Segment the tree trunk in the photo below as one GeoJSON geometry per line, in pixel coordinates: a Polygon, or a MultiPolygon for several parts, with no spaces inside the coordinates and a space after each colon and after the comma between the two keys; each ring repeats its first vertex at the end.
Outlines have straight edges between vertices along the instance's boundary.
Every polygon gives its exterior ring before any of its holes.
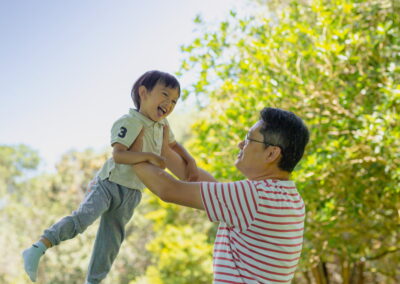
{"type": "Polygon", "coordinates": [[[314,278],[316,282],[316,284],[323,284],[322,281],[318,268],[318,266],[315,266],[311,268],[311,271],[314,278]]]}
{"type": "Polygon", "coordinates": [[[353,265],[351,276],[351,283],[362,284],[364,284],[364,270],[365,262],[361,261],[356,263],[353,265]]]}
{"type": "Polygon", "coordinates": [[[312,284],[311,277],[310,279],[309,273],[310,272],[306,271],[302,273],[307,282],[307,284],[312,284]]]}
{"type": "Polygon", "coordinates": [[[363,261],[362,260],[359,264],[359,273],[358,282],[356,283],[360,284],[364,284],[364,276],[365,262],[363,261]]]}
{"type": "Polygon", "coordinates": [[[312,267],[311,271],[315,279],[317,284],[329,284],[329,280],[328,273],[325,262],[321,262],[316,265],[317,266],[312,267]]]}
{"type": "Polygon", "coordinates": [[[345,261],[341,261],[342,276],[343,284],[350,284],[350,266],[348,262],[349,261],[343,260],[345,261]]]}
{"type": "Polygon", "coordinates": [[[322,262],[321,265],[322,272],[325,280],[325,283],[328,284],[330,283],[329,274],[327,267],[327,263],[326,262],[322,262]]]}

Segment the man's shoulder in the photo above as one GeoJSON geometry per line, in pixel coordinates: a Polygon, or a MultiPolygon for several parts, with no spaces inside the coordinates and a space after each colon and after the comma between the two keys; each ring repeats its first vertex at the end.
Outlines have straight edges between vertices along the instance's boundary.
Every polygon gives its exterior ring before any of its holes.
{"type": "Polygon", "coordinates": [[[262,180],[254,183],[256,187],[257,194],[261,197],[261,202],[270,206],[269,208],[276,209],[282,209],[289,210],[302,209],[304,208],[304,204],[300,194],[297,189],[296,185],[293,181],[283,180],[262,180]],[[281,204],[285,204],[283,208],[281,204]]]}
{"type": "Polygon", "coordinates": [[[297,190],[297,188],[294,182],[290,180],[270,180],[272,179],[264,180],[254,180],[245,179],[241,180],[228,182],[203,182],[203,184],[211,184],[215,186],[228,187],[238,187],[236,186],[244,187],[248,187],[266,189],[272,189],[270,190],[276,189],[293,190],[297,190]]]}
{"type": "Polygon", "coordinates": [[[294,181],[290,180],[283,180],[265,179],[267,180],[263,180],[251,181],[254,186],[258,188],[281,189],[294,190],[297,190],[296,186],[294,181]]]}
{"type": "Polygon", "coordinates": [[[210,181],[202,182],[202,189],[210,187],[216,188],[227,189],[233,189],[252,188],[256,188],[256,186],[253,181],[245,179],[243,180],[222,182],[214,181],[210,181]]]}

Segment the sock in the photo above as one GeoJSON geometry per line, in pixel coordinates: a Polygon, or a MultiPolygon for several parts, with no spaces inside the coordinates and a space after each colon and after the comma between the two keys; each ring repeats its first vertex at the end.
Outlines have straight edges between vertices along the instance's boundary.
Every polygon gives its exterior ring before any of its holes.
{"type": "Polygon", "coordinates": [[[26,272],[30,278],[32,282],[36,282],[37,272],[38,266],[40,258],[45,252],[48,248],[40,241],[38,241],[29,248],[23,251],[22,255],[23,257],[24,263],[24,267],[26,272]]]}

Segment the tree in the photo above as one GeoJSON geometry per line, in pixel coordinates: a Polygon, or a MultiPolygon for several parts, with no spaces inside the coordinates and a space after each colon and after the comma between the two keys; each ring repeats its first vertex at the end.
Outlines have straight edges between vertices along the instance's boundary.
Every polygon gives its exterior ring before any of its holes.
{"type": "Polygon", "coordinates": [[[8,194],[13,193],[17,184],[19,179],[30,170],[34,170],[37,168],[39,161],[39,157],[36,152],[25,145],[18,145],[14,146],[0,145],[0,188],[0,198],[4,198],[8,194]]]}
{"type": "MultiPolygon", "coordinates": [[[[105,154],[97,154],[89,150],[80,153],[76,152],[66,153],[57,166],[59,171],[55,174],[27,174],[27,169],[34,170],[39,161],[36,153],[27,146],[5,146],[6,151],[2,154],[2,163],[6,162],[7,173],[12,173],[0,177],[0,182],[12,184],[12,191],[7,191],[5,204],[1,209],[1,227],[4,234],[1,234],[0,243],[3,247],[7,247],[6,254],[2,259],[0,278],[2,283],[24,283],[28,277],[24,274],[21,254],[23,249],[29,246],[39,238],[44,229],[64,216],[71,213],[79,204],[83,197],[86,190],[86,186],[104,160],[105,154]]],[[[92,227],[83,235],[78,237],[76,242],[67,242],[62,246],[54,248],[48,251],[42,260],[42,264],[39,268],[39,280],[45,283],[81,283],[84,277],[96,228],[92,227]]]]}
{"type": "Polygon", "coordinates": [[[396,265],[400,261],[398,225],[400,170],[400,106],[400,6],[398,1],[359,1],[343,0],[327,1],[316,0],[301,2],[292,0],[269,14],[260,6],[261,13],[243,17],[233,10],[227,20],[220,23],[217,29],[209,28],[199,17],[197,21],[202,28],[200,36],[181,50],[187,55],[182,63],[181,74],[194,73],[198,77],[186,93],[195,93],[200,101],[201,118],[192,126],[193,136],[188,147],[200,160],[199,164],[214,173],[218,179],[227,180],[241,178],[233,167],[237,143],[243,139],[248,127],[258,120],[258,111],[265,106],[274,106],[293,111],[305,120],[311,131],[311,140],[304,158],[294,175],[307,206],[307,214],[304,249],[300,270],[296,277],[297,281],[360,283],[364,281],[394,283],[400,281],[396,265]]]}
{"type": "MultiPolygon", "coordinates": [[[[0,184],[10,185],[1,187],[5,195],[1,195],[0,218],[1,231],[0,244],[6,249],[0,263],[0,283],[30,283],[24,271],[21,256],[22,250],[29,246],[39,238],[44,229],[75,210],[84,197],[87,185],[108,157],[110,153],[96,153],[90,149],[80,152],[72,151],[64,154],[56,165],[57,173],[28,174],[28,170],[35,171],[39,159],[36,152],[26,146],[0,146],[1,159],[0,164],[0,184]]],[[[135,210],[134,216],[127,226],[125,240],[109,274],[103,283],[156,283],[187,283],[188,278],[194,283],[209,283],[212,278],[211,251],[212,241],[207,238],[207,232],[214,229],[211,223],[205,222],[206,216],[191,209],[164,203],[149,192],[145,190],[141,203],[135,210]],[[179,274],[173,269],[180,269],[179,274]]],[[[42,283],[82,283],[85,277],[98,225],[97,221],[82,234],[47,251],[39,267],[38,281],[42,283]]]]}
{"type": "MultiPolygon", "coordinates": [[[[0,225],[1,231],[0,238],[0,242],[3,248],[8,248],[3,252],[3,256],[0,261],[0,282],[5,283],[14,279],[20,279],[20,275],[17,268],[11,264],[16,263],[15,260],[16,256],[13,252],[17,249],[17,244],[13,240],[19,236],[14,234],[16,229],[13,222],[13,216],[7,213],[12,212],[17,209],[14,205],[13,200],[20,199],[19,195],[21,192],[20,185],[24,183],[24,176],[30,171],[36,169],[39,163],[39,159],[38,155],[35,151],[24,145],[17,145],[13,146],[1,145],[0,148],[0,225]]],[[[23,229],[22,225],[17,229],[23,229]]]]}

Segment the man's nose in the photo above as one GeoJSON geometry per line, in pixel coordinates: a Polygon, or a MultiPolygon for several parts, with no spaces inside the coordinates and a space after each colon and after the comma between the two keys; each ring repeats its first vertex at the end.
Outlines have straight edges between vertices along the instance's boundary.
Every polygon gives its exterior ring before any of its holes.
{"type": "Polygon", "coordinates": [[[244,145],[244,141],[243,139],[240,143],[239,141],[238,147],[241,149],[243,149],[244,145]]]}

